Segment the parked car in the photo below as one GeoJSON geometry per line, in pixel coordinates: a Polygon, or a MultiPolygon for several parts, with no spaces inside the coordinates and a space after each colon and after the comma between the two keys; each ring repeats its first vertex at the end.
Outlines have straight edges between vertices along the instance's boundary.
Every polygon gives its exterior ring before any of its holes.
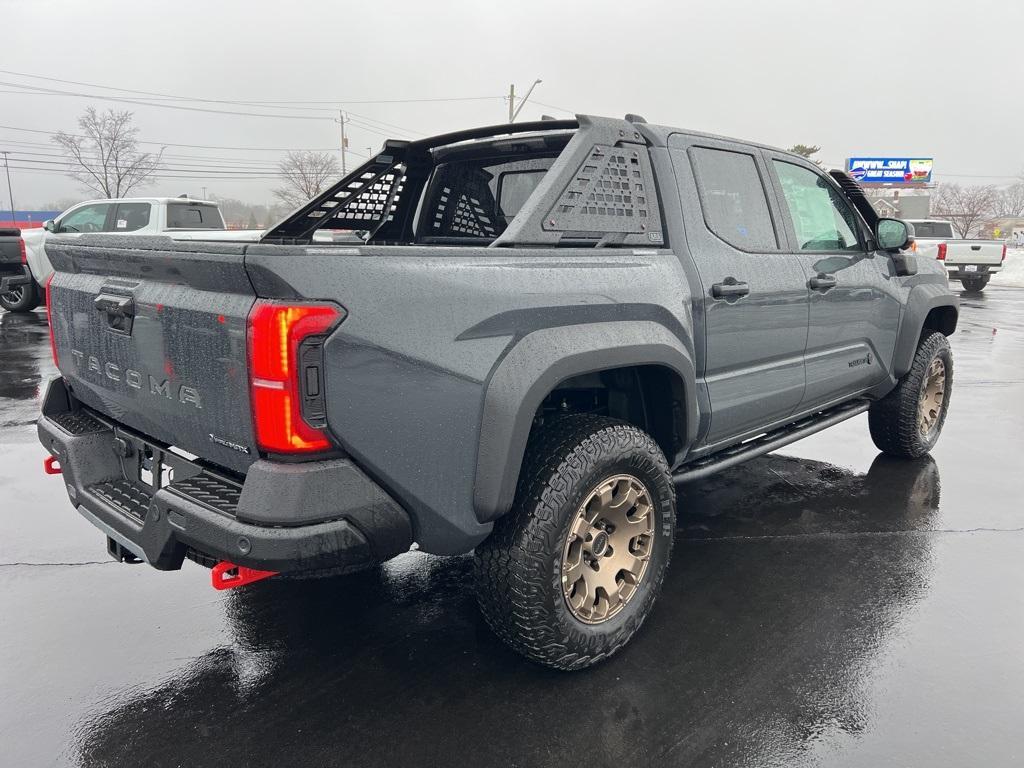
{"type": "MultiPolygon", "coordinates": [[[[217,202],[179,198],[133,198],[90,200],[71,207],[55,219],[46,221],[43,227],[24,231],[29,268],[39,288],[45,285],[53,271],[44,247],[53,236],[76,238],[84,234],[99,233],[126,235],[168,234],[176,239],[218,239],[228,233],[217,202]]],[[[236,230],[227,235],[232,240],[258,239],[262,231],[236,230]]]]}
{"type": "Polygon", "coordinates": [[[37,429],[52,472],[61,472],[73,505],[103,533],[112,556],[172,571],[188,559],[212,568],[214,587],[234,587],[279,573],[349,572],[382,562],[412,547],[438,554],[475,552],[479,604],[488,623],[513,649],[552,668],[580,669],[606,658],[626,643],[649,614],[668,567],[675,531],[676,483],[703,477],[865,412],[875,445],[891,456],[919,457],[935,446],[948,409],[954,367],[947,338],[957,328],[958,304],[937,261],[904,252],[910,231],[902,221],[877,217],[856,182],[838,171],[830,176],[802,157],[756,144],[620,119],[581,116],[577,119],[505,125],[386,145],[381,153],[252,243],[182,242],[163,237],[85,235],[47,243],[56,271],[49,289],[53,350],[61,376],[50,383],[37,429]],[[364,243],[316,244],[314,234],[329,227],[365,231],[364,243]]]}
{"type": "Polygon", "coordinates": [[[10,312],[29,312],[40,304],[40,294],[27,268],[25,244],[19,228],[0,228],[0,307],[10,312]]]}
{"type": "Polygon", "coordinates": [[[1002,240],[956,239],[952,224],[946,220],[907,220],[914,228],[914,240],[917,251],[923,255],[943,262],[949,278],[960,281],[966,291],[979,293],[987,285],[992,275],[1000,271],[1006,256],[1006,245],[1002,240]]]}

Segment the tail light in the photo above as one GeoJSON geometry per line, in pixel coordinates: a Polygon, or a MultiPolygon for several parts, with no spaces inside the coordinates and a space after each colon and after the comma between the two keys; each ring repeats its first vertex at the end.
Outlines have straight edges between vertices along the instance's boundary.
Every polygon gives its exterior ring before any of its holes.
{"type": "Polygon", "coordinates": [[[322,410],[314,408],[316,418],[312,420],[303,411],[303,403],[323,403],[322,346],[325,336],[345,315],[343,308],[330,304],[289,304],[258,299],[248,316],[248,347],[252,406],[257,441],[262,450],[277,453],[309,453],[331,449],[331,443],[325,432],[322,410]]]}
{"type": "Polygon", "coordinates": [[[52,313],[52,291],[51,284],[56,273],[52,273],[46,282],[45,291],[46,305],[50,344],[54,365],[59,368],[59,362],[56,348],[55,337],[52,313]]]}
{"type": "Polygon", "coordinates": [[[1007,245],[1004,243],[1002,247],[1001,258],[1000,263],[1003,263],[1005,260],[1007,252],[1007,245]]]}
{"type": "Polygon", "coordinates": [[[939,243],[937,247],[937,260],[946,260],[947,247],[947,243],[939,243]]]}
{"type": "Polygon", "coordinates": [[[27,252],[25,242],[23,238],[19,238],[20,258],[21,264],[25,265],[28,263],[27,258],[27,252]]]}

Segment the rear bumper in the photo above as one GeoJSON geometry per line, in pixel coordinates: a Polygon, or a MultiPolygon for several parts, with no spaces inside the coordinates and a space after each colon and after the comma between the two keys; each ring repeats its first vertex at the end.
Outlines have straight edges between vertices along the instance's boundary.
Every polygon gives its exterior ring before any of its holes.
{"type": "Polygon", "coordinates": [[[50,382],[37,426],[41,443],[59,462],[71,503],[118,547],[161,570],[179,569],[186,554],[204,563],[222,560],[253,568],[282,572],[321,569],[356,570],[385,560],[409,548],[413,533],[407,513],[348,459],[291,464],[258,460],[243,481],[181,456],[77,405],[60,377],[50,382]]]}
{"type": "Polygon", "coordinates": [[[980,276],[995,274],[1001,270],[1003,264],[947,264],[946,266],[948,277],[951,279],[972,278],[980,276]],[[968,271],[968,267],[974,268],[968,271]]]}
{"type": "Polygon", "coordinates": [[[28,267],[24,265],[20,265],[16,274],[8,274],[0,276],[0,293],[4,293],[9,291],[14,288],[30,283],[32,280],[31,274],[28,267]]]}

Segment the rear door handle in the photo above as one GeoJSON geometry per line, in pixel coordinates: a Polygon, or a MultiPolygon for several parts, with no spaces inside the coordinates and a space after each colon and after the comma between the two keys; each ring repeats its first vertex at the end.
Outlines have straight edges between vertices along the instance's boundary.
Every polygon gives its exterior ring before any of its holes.
{"type": "Polygon", "coordinates": [[[812,290],[823,291],[836,287],[838,282],[836,277],[834,275],[820,274],[809,279],[808,285],[812,290]]]}
{"type": "Polygon", "coordinates": [[[724,299],[737,298],[748,295],[750,291],[749,285],[744,282],[740,282],[735,279],[731,277],[720,283],[712,284],[712,296],[716,299],[724,299]]]}

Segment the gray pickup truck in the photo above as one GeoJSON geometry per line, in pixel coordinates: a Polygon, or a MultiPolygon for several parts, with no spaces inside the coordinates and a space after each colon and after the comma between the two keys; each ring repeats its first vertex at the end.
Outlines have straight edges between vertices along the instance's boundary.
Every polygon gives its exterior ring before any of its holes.
{"type": "Polygon", "coordinates": [[[414,548],[441,555],[475,551],[479,602],[489,626],[514,649],[553,668],[578,669],[606,658],[627,642],[651,610],[668,566],[675,527],[676,485],[759,455],[866,411],[875,445],[889,454],[913,458],[931,450],[943,426],[953,379],[949,344],[959,311],[940,264],[907,252],[908,228],[898,220],[878,219],[854,180],[766,146],[626,120],[581,116],[576,119],[504,125],[385,145],[382,152],[252,243],[177,242],[168,238],[90,235],[45,246],[56,271],[47,293],[55,360],[62,375],[49,385],[38,426],[50,473],[62,473],[72,504],[102,532],[115,559],[177,570],[186,558],[211,567],[215,587],[236,586],[275,574],[355,571],[414,548]],[[316,244],[313,236],[321,227],[363,232],[353,244],[316,244]]]}

